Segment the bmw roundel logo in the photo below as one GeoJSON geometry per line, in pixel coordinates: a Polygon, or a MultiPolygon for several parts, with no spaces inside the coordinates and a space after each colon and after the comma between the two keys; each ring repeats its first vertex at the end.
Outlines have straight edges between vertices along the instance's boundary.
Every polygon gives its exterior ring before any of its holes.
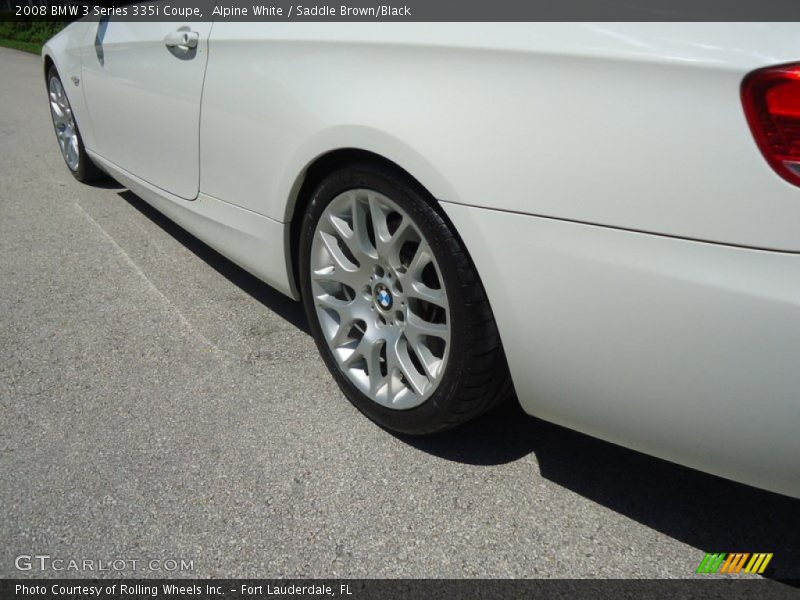
{"type": "Polygon", "coordinates": [[[387,287],[383,284],[379,284],[375,289],[375,298],[377,303],[382,309],[387,310],[391,309],[393,303],[393,299],[391,294],[387,287]]]}

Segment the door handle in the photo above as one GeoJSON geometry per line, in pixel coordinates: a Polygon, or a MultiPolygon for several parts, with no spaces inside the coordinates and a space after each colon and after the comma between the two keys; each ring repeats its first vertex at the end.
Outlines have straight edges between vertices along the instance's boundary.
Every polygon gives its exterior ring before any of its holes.
{"type": "Polygon", "coordinates": [[[199,39],[199,32],[180,29],[169,33],[164,39],[165,45],[169,48],[175,48],[187,51],[197,46],[199,39]]]}

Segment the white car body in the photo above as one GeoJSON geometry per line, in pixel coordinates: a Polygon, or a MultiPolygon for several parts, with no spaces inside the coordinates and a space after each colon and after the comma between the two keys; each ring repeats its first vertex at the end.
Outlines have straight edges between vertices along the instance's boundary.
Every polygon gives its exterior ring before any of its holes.
{"type": "Polygon", "coordinates": [[[195,235],[283,293],[298,298],[293,262],[297,251],[291,228],[304,175],[321,158],[350,148],[373,153],[405,169],[437,198],[471,255],[491,302],[518,397],[525,412],[609,441],[748,484],[800,497],[800,189],[778,177],[761,155],[745,120],[739,91],[743,77],[754,69],[800,59],[797,24],[600,24],[190,23],[200,36],[196,57],[183,61],[164,49],[163,38],[182,24],[117,22],[110,20],[100,41],[97,22],[76,22],[46,44],[43,54],[61,73],[89,155],[112,176],[195,235]]]}

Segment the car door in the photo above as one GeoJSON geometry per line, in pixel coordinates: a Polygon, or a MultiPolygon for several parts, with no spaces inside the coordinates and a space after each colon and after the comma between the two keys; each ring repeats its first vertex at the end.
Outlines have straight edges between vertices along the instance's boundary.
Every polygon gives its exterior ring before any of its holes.
{"type": "Polygon", "coordinates": [[[181,198],[193,199],[198,195],[199,177],[199,127],[201,95],[208,53],[208,39],[212,24],[208,22],[181,23],[137,22],[116,21],[113,17],[97,24],[83,58],[82,73],[86,102],[95,136],[93,149],[100,156],[153,185],[181,198]]]}

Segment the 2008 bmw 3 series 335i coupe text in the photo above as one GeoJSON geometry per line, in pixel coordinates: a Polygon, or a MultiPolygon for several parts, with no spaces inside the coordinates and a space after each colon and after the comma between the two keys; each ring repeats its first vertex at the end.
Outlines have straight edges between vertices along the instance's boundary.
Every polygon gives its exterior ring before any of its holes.
{"type": "Polygon", "coordinates": [[[429,435],[472,419],[515,393],[526,412],[600,438],[741,482],[800,498],[800,49],[798,24],[710,23],[613,24],[213,23],[122,22],[75,21],[45,45],[43,69],[58,143],[68,168],[80,182],[108,174],[196,236],[283,293],[302,301],[322,358],[347,397],[370,419],[395,432],[429,435]]]}

